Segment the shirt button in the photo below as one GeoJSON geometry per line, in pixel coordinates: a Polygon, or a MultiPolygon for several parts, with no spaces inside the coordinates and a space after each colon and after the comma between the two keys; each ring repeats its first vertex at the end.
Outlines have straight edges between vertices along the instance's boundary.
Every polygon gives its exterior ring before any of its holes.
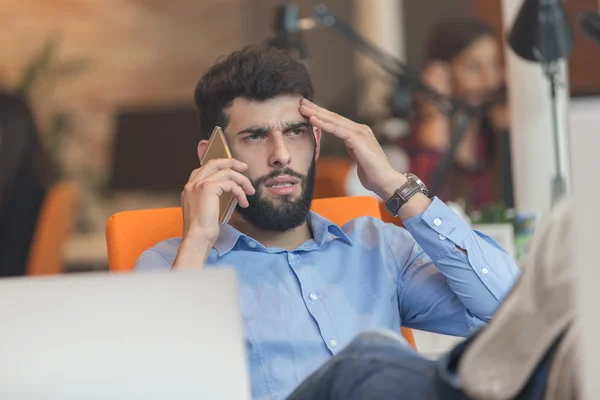
{"type": "Polygon", "coordinates": [[[257,246],[257,244],[255,242],[251,241],[247,244],[252,248],[256,248],[257,246]]]}
{"type": "Polygon", "coordinates": [[[331,347],[336,347],[338,346],[338,342],[334,339],[330,339],[329,344],[330,342],[331,347]]]}
{"type": "Polygon", "coordinates": [[[489,271],[487,268],[484,268],[481,270],[482,274],[487,275],[489,271]]]}
{"type": "Polygon", "coordinates": [[[442,220],[439,218],[434,219],[434,222],[433,222],[435,226],[440,226],[442,224],[442,220]]]}
{"type": "Polygon", "coordinates": [[[440,234],[439,237],[439,239],[443,241],[447,239],[446,237],[440,234]]]}
{"type": "Polygon", "coordinates": [[[310,293],[309,296],[310,299],[313,300],[313,301],[318,299],[318,295],[315,293],[310,293]]]}

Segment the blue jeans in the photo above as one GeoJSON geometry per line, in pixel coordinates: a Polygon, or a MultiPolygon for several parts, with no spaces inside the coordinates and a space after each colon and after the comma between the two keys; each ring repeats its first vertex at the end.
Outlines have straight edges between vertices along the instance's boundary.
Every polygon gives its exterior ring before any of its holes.
{"type": "MultiPolygon", "coordinates": [[[[463,393],[457,373],[458,362],[461,355],[476,335],[459,344],[450,352],[438,360],[425,359],[406,344],[401,337],[391,333],[378,332],[360,334],[354,341],[306,380],[291,394],[288,400],[318,400],[322,399],[335,400],[385,400],[389,399],[430,400],[469,400],[468,396],[463,393]]],[[[516,399],[542,399],[552,358],[557,346],[558,340],[541,362],[527,385],[516,399]]]]}

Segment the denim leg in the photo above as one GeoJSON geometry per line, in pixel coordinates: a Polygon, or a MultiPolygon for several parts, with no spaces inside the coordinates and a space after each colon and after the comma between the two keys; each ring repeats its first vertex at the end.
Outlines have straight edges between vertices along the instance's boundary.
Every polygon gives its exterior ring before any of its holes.
{"type": "Polygon", "coordinates": [[[448,399],[440,390],[439,380],[437,372],[437,363],[422,357],[415,351],[400,337],[390,332],[372,332],[359,335],[352,343],[313,374],[294,391],[288,400],[318,400],[322,399],[367,400],[405,399],[412,400],[427,400],[448,399]]]}

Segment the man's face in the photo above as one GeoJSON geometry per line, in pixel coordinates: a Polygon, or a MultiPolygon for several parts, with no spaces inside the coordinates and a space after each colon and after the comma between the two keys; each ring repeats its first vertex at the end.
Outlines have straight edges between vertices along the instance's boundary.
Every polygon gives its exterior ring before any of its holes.
{"type": "Polygon", "coordinates": [[[245,174],[252,182],[256,190],[254,196],[248,196],[249,208],[238,207],[237,211],[250,223],[260,229],[275,231],[286,231],[294,228],[305,222],[311,204],[314,185],[315,162],[318,157],[321,133],[319,129],[313,128],[299,110],[301,96],[281,96],[264,101],[253,101],[242,98],[236,98],[232,105],[225,110],[228,122],[224,129],[233,157],[247,164],[248,168],[245,174]]]}

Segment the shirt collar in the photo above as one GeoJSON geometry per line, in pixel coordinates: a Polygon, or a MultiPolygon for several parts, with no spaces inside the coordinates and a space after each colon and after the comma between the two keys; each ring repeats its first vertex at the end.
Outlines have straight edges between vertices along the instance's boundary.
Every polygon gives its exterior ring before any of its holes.
{"type": "Polygon", "coordinates": [[[308,219],[313,235],[314,240],[320,247],[325,243],[334,239],[339,239],[352,246],[352,242],[350,239],[339,226],[335,224],[323,217],[313,212],[310,212],[308,219]]]}
{"type": "MultiPolygon", "coordinates": [[[[327,242],[338,239],[352,246],[352,242],[340,227],[323,217],[311,211],[308,216],[308,220],[313,236],[314,242],[320,247],[327,242]]],[[[227,223],[221,227],[220,234],[213,247],[221,258],[236,247],[240,241],[251,242],[256,241],[242,233],[227,223]]]]}
{"type": "Polygon", "coordinates": [[[213,247],[217,252],[220,258],[221,257],[230,252],[238,242],[242,236],[247,238],[247,236],[228,224],[226,224],[221,226],[219,236],[213,247]]]}

